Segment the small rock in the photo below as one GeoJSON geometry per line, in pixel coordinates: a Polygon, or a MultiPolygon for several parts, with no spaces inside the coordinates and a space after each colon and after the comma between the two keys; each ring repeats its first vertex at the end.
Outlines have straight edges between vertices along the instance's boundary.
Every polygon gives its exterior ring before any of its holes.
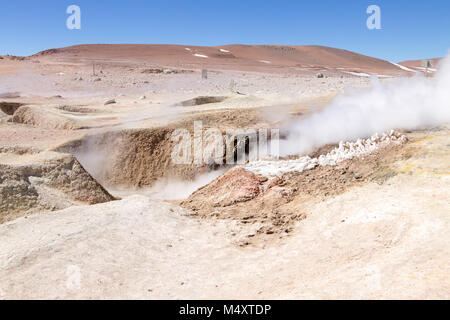
{"type": "Polygon", "coordinates": [[[107,100],[104,104],[104,105],[115,104],[116,103],[115,99],[109,99],[111,100],[107,100]]]}
{"type": "Polygon", "coordinates": [[[324,78],[324,75],[322,73],[318,73],[316,74],[317,78],[324,78]]]}
{"type": "Polygon", "coordinates": [[[145,100],[146,98],[145,94],[144,96],[142,96],[138,99],[141,100],[145,100]]]}

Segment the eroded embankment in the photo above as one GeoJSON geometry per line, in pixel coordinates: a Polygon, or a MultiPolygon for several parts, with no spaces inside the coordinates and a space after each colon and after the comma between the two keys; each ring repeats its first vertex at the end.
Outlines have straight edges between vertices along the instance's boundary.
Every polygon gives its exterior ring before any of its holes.
{"type": "Polygon", "coordinates": [[[8,115],[13,115],[17,109],[23,105],[24,105],[23,103],[15,102],[9,102],[3,101],[1,102],[0,103],[0,111],[8,115]]]}
{"type": "Polygon", "coordinates": [[[168,128],[153,128],[151,129],[138,129],[114,131],[92,135],[80,140],[72,142],[61,147],[56,150],[72,153],[84,165],[89,172],[106,186],[110,187],[117,186],[126,186],[136,188],[150,186],[161,177],[168,175],[172,175],[187,178],[193,178],[200,169],[189,165],[174,165],[171,160],[171,153],[173,145],[171,141],[172,130],[168,128]]]}
{"type": "Polygon", "coordinates": [[[175,126],[141,129],[118,130],[94,134],[58,147],[55,151],[72,153],[93,176],[108,188],[122,187],[137,188],[152,187],[160,178],[175,178],[179,180],[192,181],[198,176],[215,170],[230,168],[240,156],[248,156],[249,150],[249,137],[244,133],[230,136],[230,131],[216,131],[221,134],[215,137],[220,139],[221,143],[217,144],[217,140],[208,138],[208,133],[203,136],[201,155],[205,161],[195,162],[194,157],[195,149],[193,128],[184,129],[189,139],[185,141],[181,140],[174,132],[181,127],[175,126]],[[185,164],[174,160],[174,153],[182,143],[187,143],[191,156],[185,164]]]}
{"type": "Polygon", "coordinates": [[[257,133],[259,129],[268,129],[267,140],[271,139],[269,123],[261,121],[261,111],[252,109],[245,112],[233,110],[226,110],[187,114],[183,119],[164,126],[133,129],[124,129],[128,124],[117,126],[110,130],[103,130],[89,135],[82,139],[67,143],[54,150],[73,154],[93,176],[105,186],[113,189],[122,187],[132,189],[152,187],[160,178],[173,178],[183,181],[192,181],[198,176],[218,169],[229,168],[227,160],[249,152],[249,140],[247,130],[252,130],[257,133]],[[194,122],[201,122],[200,136],[202,141],[200,153],[201,161],[194,161],[196,152],[194,139],[196,134],[194,122]],[[174,161],[173,156],[180,145],[188,149],[191,156],[184,162],[174,161]],[[184,133],[185,140],[179,135],[175,133],[180,130],[184,133]],[[211,128],[215,134],[207,134],[211,128]],[[217,145],[217,137],[221,143],[217,145]],[[247,128],[241,132],[241,128],[247,128]]]}
{"type": "Polygon", "coordinates": [[[89,174],[75,158],[69,154],[65,154],[53,152],[28,149],[22,149],[0,148],[0,223],[34,212],[63,209],[74,205],[102,203],[115,199],[93,178],[89,174]]]}

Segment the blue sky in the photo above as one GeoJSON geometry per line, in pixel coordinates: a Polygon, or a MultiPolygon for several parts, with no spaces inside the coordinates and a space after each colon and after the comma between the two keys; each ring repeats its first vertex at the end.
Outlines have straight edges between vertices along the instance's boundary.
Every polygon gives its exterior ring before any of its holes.
{"type": "Polygon", "coordinates": [[[297,0],[258,0],[189,0],[129,0],[125,1],[109,0],[28,0],[2,1],[0,8],[0,54],[29,55],[45,49],[88,43],[161,43],[195,45],[252,44],[273,44],[296,45],[315,44],[341,48],[392,61],[443,56],[450,47],[450,1],[446,0],[341,0],[317,0],[313,1],[297,0]],[[82,30],[67,30],[66,25],[66,8],[72,4],[80,6],[82,14],[82,30]],[[373,3],[381,8],[381,30],[368,30],[366,26],[366,8],[373,3]]]}

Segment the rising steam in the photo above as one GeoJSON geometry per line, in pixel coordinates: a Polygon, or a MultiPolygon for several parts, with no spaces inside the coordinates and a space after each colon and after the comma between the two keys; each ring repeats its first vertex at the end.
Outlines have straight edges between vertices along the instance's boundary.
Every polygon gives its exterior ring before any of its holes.
{"type": "Polygon", "coordinates": [[[421,75],[417,75],[413,77],[387,83],[380,83],[377,79],[373,79],[371,88],[363,91],[338,96],[330,105],[306,118],[301,119],[291,123],[287,129],[287,139],[280,141],[280,150],[282,155],[307,153],[317,147],[327,144],[367,137],[375,133],[387,132],[393,129],[402,129],[409,130],[426,127],[432,127],[450,123],[450,54],[441,62],[440,69],[434,78],[427,78],[421,75]]]}

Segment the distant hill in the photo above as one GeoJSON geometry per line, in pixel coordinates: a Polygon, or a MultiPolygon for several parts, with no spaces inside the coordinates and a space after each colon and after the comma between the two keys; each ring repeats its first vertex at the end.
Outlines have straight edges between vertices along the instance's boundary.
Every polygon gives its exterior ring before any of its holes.
{"type": "Polygon", "coordinates": [[[146,63],[171,67],[212,68],[220,69],[273,72],[278,72],[296,68],[301,69],[328,69],[351,72],[385,74],[401,74],[409,73],[398,66],[386,61],[345,50],[322,46],[293,46],[271,45],[231,45],[210,47],[175,45],[131,44],[96,44],[92,45],[80,45],[43,51],[30,57],[34,59],[39,59],[71,62],[82,61],[101,61],[146,63]]]}

